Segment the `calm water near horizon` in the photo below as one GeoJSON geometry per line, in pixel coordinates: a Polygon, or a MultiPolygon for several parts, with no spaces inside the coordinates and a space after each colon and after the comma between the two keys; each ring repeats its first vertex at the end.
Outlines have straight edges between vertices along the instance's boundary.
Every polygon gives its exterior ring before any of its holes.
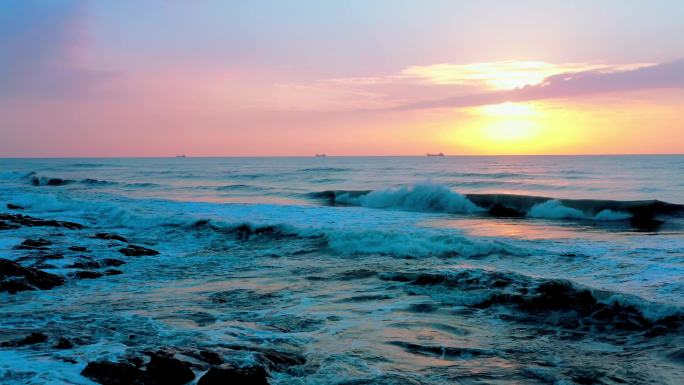
{"type": "Polygon", "coordinates": [[[0,231],[0,255],[30,267],[33,254],[58,252],[65,258],[41,261],[40,269],[68,277],[65,284],[50,290],[0,294],[0,336],[3,341],[32,330],[84,341],[68,351],[47,345],[0,349],[0,383],[54,383],[93,384],[79,373],[92,358],[113,359],[161,348],[201,348],[219,352],[240,364],[254,361],[253,353],[268,348],[304,359],[297,365],[272,370],[272,384],[650,384],[684,384],[684,155],[638,156],[327,157],[277,158],[130,158],[0,159],[0,212],[76,222],[85,226],[80,231],[30,226],[0,231]],[[122,259],[121,274],[84,280],[72,279],[74,263],[105,258],[122,259]],[[123,257],[117,241],[92,238],[98,232],[119,234],[134,243],[160,251],[159,256],[123,257]],[[51,240],[48,250],[29,251],[15,247],[27,238],[51,240]],[[85,252],[69,250],[73,245],[87,248],[85,252]],[[24,208],[20,210],[5,208],[8,203],[24,208]]]}

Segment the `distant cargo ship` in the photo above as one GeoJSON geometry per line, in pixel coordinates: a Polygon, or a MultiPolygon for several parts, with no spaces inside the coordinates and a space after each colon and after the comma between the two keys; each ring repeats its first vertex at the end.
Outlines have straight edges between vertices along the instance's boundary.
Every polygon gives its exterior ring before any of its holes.
{"type": "Polygon", "coordinates": [[[327,155],[323,153],[324,154],[315,154],[315,157],[326,157],[327,155]]]}
{"type": "Polygon", "coordinates": [[[180,154],[182,155],[177,155],[176,158],[186,158],[186,155],[184,154],[180,154]]]}
{"type": "Polygon", "coordinates": [[[425,154],[429,157],[441,157],[445,156],[444,154],[440,152],[441,153],[433,154],[431,153],[425,154]]]}

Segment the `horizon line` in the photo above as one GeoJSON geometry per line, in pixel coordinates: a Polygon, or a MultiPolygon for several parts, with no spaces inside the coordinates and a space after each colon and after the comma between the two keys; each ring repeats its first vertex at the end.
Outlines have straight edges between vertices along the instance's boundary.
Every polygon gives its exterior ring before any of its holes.
{"type": "MultiPolygon", "coordinates": [[[[8,157],[0,156],[1,160],[16,159],[85,159],[89,158],[112,159],[160,159],[175,158],[182,159],[193,158],[380,158],[384,157],[388,158],[392,157],[396,158],[400,157],[429,158],[434,158],[426,154],[418,155],[330,155],[326,155],[323,157],[318,157],[315,155],[194,155],[182,154],[185,156],[173,155],[112,156],[16,156],[8,157]]],[[[554,157],[611,156],[684,156],[684,153],[595,153],[561,154],[457,154],[438,156],[434,156],[435,158],[450,157],[454,158],[459,157],[554,157]]]]}

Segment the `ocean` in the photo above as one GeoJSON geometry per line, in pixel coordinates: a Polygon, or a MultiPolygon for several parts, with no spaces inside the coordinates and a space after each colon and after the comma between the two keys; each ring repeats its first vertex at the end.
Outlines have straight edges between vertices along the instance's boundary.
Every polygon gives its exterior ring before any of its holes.
{"type": "Polygon", "coordinates": [[[0,383],[6,384],[93,384],[92,378],[81,374],[89,363],[97,361],[121,362],[144,369],[151,352],[162,351],[191,366],[196,381],[213,365],[263,367],[271,384],[369,384],[684,384],[684,155],[655,156],[329,157],[285,158],[145,158],[0,159],[0,259],[57,277],[57,285],[45,289],[0,269],[0,383]],[[26,342],[32,332],[43,337],[26,342]]]}

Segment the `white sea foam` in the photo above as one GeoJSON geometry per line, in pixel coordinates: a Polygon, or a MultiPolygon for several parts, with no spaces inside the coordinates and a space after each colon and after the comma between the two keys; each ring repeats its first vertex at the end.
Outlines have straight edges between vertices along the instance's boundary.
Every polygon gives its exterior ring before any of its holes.
{"type": "Polygon", "coordinates": [[[374,230],[376,231],[353,231],[331,232],[326,235],[330,248],[337,253],[345,255],[364,254],[384,254],[398,256],[425,257],[433,256],[456,255],[463,257],[470,257],[488,255],[495,253],[504,254],[517,254],[522,252],[514,247],[499,242],[484,240],[477,240],[455,235],[438,235],[426,233],[392,232],[374,230]]]}
{"type": "Polygon", "coordinates": [[[550,200],[533,206],[527,214],[528,216],[538,218],[561,219],[585,219],[586,215],[582,211],[564,206],[559,200],[550,200]]]}
{"type": "Polygon", "coordinates": [[[604,221],[624,220],[631,218],[631,214],[607,209],[601,211],[597,214],[593,216],[587,214],[580,210],[565,206],[558,200],[549,200],[535,205],[534,205],[527,214],[527,216],[536,218],[559,219],[586,219],[604,221]]]}

